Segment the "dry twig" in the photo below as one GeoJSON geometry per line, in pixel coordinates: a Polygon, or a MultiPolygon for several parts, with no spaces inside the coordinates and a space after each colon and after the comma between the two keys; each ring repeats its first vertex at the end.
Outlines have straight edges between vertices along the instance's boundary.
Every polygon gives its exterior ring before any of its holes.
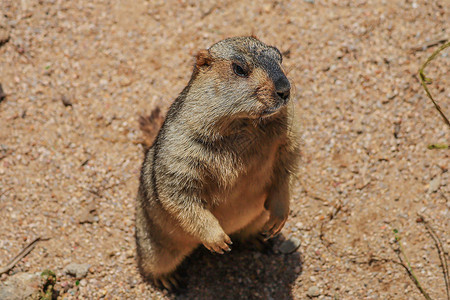
{"type": "Polygon", "coordinates": [[[419,281],[413,270],[400,241],[400,237],[398,235],[398,230],[394,228],[393,233],[394,231],[395,240],[397,244],[399,247],[399,249],[394,251],[397,253],[401,265],[404,267],[407,272],[409,276],[413,281],[416,286],[425,298],[425,299],[430,300],[432,299],[426,291],[424,290],[419,281]],[[406,265],[404,262],[400,254],[402,254],[406,263],[406,265]]]}
{"type": "Polygon", "coordinates": [[[0,275],[7,272],[13,268],[19,261],[31,252],[39,241],[49,240],[47,239],[49,238],[44,239],[40,237],[38,237],[33,240],[11,260],[10,261],[5,267],[0,268],[0,275]]]}
{"type": "Polygon", "coordinates": [[[448,38],[443,37],[441,38],[437,38],[430,41],[424,44],[421,44],[411,48],[411,50],[416,52],[420,51],[424,51],[429,48],[439,45],[448,41],[448,38]]]}
{"type": "Polygon", "coordinates": [[[303,188],[305,194],[315,200],[321,201],[324,202],[328,202],[327,200],[323,198],[318,195],[311,192],[306,188],[306,184],[303,181],[299,176],[295,177],[298,179],[303,188]]]}
{"type": "Polygon", "coordinates": [[[103,192],[125,183],[125,181],[121,181],[116,183],[110,185],[110,186],[93,189],[88,189],[84,188],[85,190],[94,195],[100,198],[104,197],[103,196],[103,192]]]}
{"type": "Polygon", "coordinates": [[[441,263],[442,270],[446,287],[447,299],[449,299],[450,300],[450,285],[448,266],[447,261],[445,256],[445,252],[441,241],[439,237],[422,215],[418,214],[418,216],[420,220],[425,226],[428,232],[432,238],[434,242],[437,249],[439,258],[441,263]]]}

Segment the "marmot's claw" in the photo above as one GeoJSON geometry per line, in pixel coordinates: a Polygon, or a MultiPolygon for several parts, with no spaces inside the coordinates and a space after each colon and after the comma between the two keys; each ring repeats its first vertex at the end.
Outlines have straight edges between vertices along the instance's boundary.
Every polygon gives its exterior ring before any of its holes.
{"type": "Polygon", "coordinates": [[[155,277],[153,281],[155,286],[160,289],[165,289],[169,291],[170,292],[174,292],[179,291],[182,287],[180,278],[178,274],[169,274],[171,275],[167,275],[156,278],[155,277]]]}
{"type": "Polygon", "coordinates": [[[287,218],[280,218],[272,216],[271,216],[269,220],[266,224],[263,231],[262,235],[266,237],[264,238],[267,240],[272,238],[278,234],[284,226],[285,222],[286,222],[287,218]]]}
{"type": "Polygon", "coordinates": [[[228,235],[227,235],[224,233],[222,237],[222,241],[218,242],[210,243],[205,242],[203,243],[206,248],[212,252],[215,252],[220,254],[224,254],[224,251],[228,251],[227,252],[231,251],[230,244],[231,246],[232,242],[228,235]]]}

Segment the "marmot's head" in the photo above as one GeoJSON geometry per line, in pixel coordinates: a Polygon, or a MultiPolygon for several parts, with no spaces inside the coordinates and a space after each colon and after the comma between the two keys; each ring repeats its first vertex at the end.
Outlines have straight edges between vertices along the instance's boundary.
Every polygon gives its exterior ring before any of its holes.
{"type": "Polygon", "coordinates": [[[193,85],[197,82],[202,83],[197,86],[208,98],[216,101],[211,107],[219,113],[239,118],[265,118],[275,114],[288,102],[290,94],[290,83],[281,67],[282,57],[280,51],[276,48],[265,44],[253,37],[235,37],[220,41],[207,50],[200,51],[196,58],[196,63],[193,76],[193,85]]]}

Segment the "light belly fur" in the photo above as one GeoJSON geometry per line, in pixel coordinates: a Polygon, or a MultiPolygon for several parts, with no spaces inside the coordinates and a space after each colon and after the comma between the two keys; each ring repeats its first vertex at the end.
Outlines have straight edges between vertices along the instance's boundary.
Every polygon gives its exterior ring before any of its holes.
{"type": "Polygon", "coordinates": [[[243,228],[260,215],[264,210],[264,203],[268,194],[261,192],[257,194],[245,192],[243,193],[233,193],[230,198],[212,210],[212,212],[216,217],[224,230],[228,234],[233,233],[243,228]]]}
{"type": "Polygon", "coordinates": [[[259,216],[265,211],[264,204],[268,195],[268,191],[267,187],[270,181],[273,171],[273,166],[275,158],[276,146],[269,150],[264,163],[261,165],[252,169],[247,173],[240,176],[237,180],[235,185],[230,191],[218,205],[211,210],[227,234],[233,233],[245,227],[259,216]]]}

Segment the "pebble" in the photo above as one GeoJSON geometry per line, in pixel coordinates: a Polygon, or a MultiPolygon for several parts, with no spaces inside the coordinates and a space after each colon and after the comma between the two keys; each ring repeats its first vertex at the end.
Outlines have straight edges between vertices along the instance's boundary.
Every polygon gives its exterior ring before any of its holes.
{"type": "Polygon", "coordinates": [[[2,85],[0,82],[0,102],[2,102],[6,97],[6,95],[2,87],[2,85]]]}
{"type": "Polygon", "coordinates": [[[0,299],[18,300],[23,299],[38,299],[39,297],[42,286],[42,282],[41,277],[39,273],[18,273],[8,278],[4,283],[0,283],[0,299]]]}
{"type": "Polygon", "coordinates": [[[126,251],[126,257],[129,258],[134,258],[134,257],[135,254],[133,250],[130,250],[126,251]]]}
{"type": "Polygon", "coordinates": [[[294,237],[291,238],[286,240],[280,245],[279,250],[281,253],[288,254],[293,252],[299,248],[300,244],[300,240],[294,237]]]}
{"type": "Polygon", "coordinates": [[[0,46],[9,41],[10,37],[10,28],[4,15],[2,14],[0,14],[0,46]]]}
{"type": "Polygon", "coordinates": [[[79,222],[80,224],[91,223],[97,222],[99,219],[97,215],[96,208],[95,204],[90,204],[86,207],[85,207],[79,216],[79,222]]]}
{"type": "Polygon", "coordinates": [[[73,276],[77,278],[83,278],[87,276],[90,266],[89,264],[84,264],[72,263],[68,265],[67,265],[64,270],[64,273],[68,275],[73,276]]]}
{"type": "Polygon", "coordinates": [[[433,180],[432,179],[429,185],[428,192],[430,194],[435,192],[439,189],[441,182],[441,175],[437,175],[433,180]]]}
{"type": "Polygon", "coordinates": [[[71,100],[70,99],[70,98],[65,95],[64,94],[61,98],[61,100],[63,104],[65,107],[70,106],[72,106],[73,105],[71,100]]]}
{"type": "Polygon", "coordinates": [[[312,286],[308,289],[307,294],[307,296],[312,297],[310,298],[314,297],[318,297],[320,295],[320,291],[318,287],[316,286],[312,286]]]}
{"type": "Polygon", "coordinates": [[[84,211],[79,217],[79,223],[82,224],[89,223],[93,223],[98,219],[94,218],[96,217],[93,213],[88,211],[84,211]]]}

